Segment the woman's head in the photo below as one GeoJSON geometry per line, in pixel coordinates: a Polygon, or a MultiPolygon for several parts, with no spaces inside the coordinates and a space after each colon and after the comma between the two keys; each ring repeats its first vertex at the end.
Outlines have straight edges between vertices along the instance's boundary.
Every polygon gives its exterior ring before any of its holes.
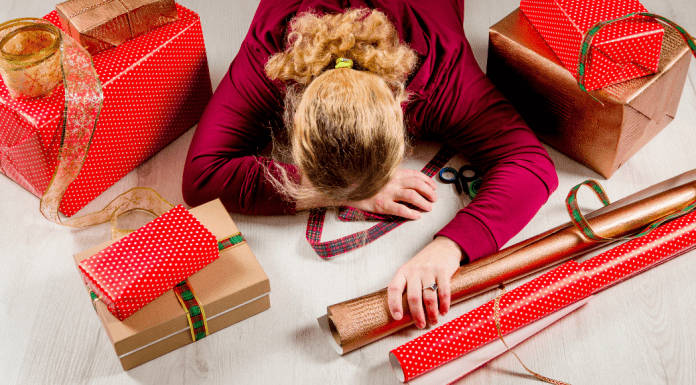
{"type": "MultiPolygon", "coordinates": [[[[333,200],[361,200],[373,196],[385,185],[396,169],[403,156],[405,148],[405,133],[401,103],[405,102],[404,81],[415,65],[416,57],[414,52],[400,43],[396,31],[382,12],[359,9],[340,14],[319,16],[309,13],[297,16],[290,24],[287,50],[270,57],[265,69],[270,78],[291,82],[286,99],[286,123],[290,129],[291,157],[318,192],[333,200]],[[353,60],[353,68],[334,68],[338,57],[353,60]]],[[[303,193],[284,182],[286,191],[294,197],[303,193]]]]}

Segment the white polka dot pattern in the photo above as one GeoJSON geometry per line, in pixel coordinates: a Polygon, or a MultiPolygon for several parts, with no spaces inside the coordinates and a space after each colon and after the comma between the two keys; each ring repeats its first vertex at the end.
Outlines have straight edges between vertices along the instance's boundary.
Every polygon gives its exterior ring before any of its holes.
{"type": "MultiPolygon", "coordinates": [[[[94,66],[103,84],[105,101],[86,163],[80,175],[67,191],[61,203],[61,211],[68,216],[72,215],[109,187],[196,123],[212,94],[212,90],[199,15],[178,5],[179,20],[105,51],[94,56],[94,66]]],[[[10,98],[4,83],[0,79],[0,170],[37,196],[41,196],[47,187],[55,167],[60,143],[60,126],[64,100],[64,91],[61,85],[45,98],[21,101],[10,98]]],[[[57,13],[53,12],[44,18],[59,26],[57,13]]]]}
{"type": "Polygon", "coordinates": [[[696,247],[696,212],[693,212],[664,224],[645,236],[635,239],[613,248],[582,263],[581,265],[600,291],[679,255],[696,247]]]}
{"type": "MultiPolygon", "coordinates": [[[[641,17],[615,23],[604,28],[595,36],[589,55],[585,78],[587,90],[594,90],[612,84],[657,72],[664,29],[659,23],[641,17]]],[[[583,36],[595,23],[617,18],[633,12],[648,12],[637,0],[521,0],[520,8],[565,66],[577,79],[578,75],[578,62],[583,36]]]]}
{"type": "MultiPolygon", "coordinates": [[[[407,381],[498,338],[493,315],[493,300],[391,351],[398,359],[407,381]]],[[[501,331],[504,335],[589,295],[594,288],[589,284],[579,264],[571,261],[505,294],[500,301],[500,313],[501,331]]]]}
{"type": "MultiPolygon", "coordinates": [[[[579,264],[571,261],[521,286],[503,296],[500,303],[501,331],[506,334],[541,318],[563,307],[614,285],[688,251],[696,249],[696,211],[660,226],[647,235],[622,244],[579,264]]],[[[407,381],[498,338],[493,318],[493,301],[486,304],[415,339],[392,351],[399,361],[407,381]]]]}
{"type": "Polygon", "coordinates": [[[121,321],[219,257],[216,238],[192,215],[183,206],[179,205],[116,243],[80,263],[79,268],[87,285],[107,306],[110,312],[121,321]]]}

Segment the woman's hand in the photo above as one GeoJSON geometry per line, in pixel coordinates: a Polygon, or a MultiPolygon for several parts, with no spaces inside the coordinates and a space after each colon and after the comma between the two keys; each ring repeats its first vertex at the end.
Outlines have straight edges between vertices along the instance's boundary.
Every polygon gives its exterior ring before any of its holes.
{"type": "Polygon", "coordinates": [[[379,214],[393,215],[415,220],[421,218],[421,213],[417,210],[406,206],[406,202],[424,211],[428,212],[432,210],[433,204],[437,199],[435,192],[437,185],[433,180],[421,172],[409,169],[398,169],[394,175],[385,187],[373,197],[361,201],[345,203],[348,205],[364,211],[379,214]]]}
{"type": "Polygon", "coordinates": [[[446,237],[439,236],[399,269],[388,287],[388,305],[393,319],[400,320],[403,316],[402,295],[406,289],[410,312],[415,323],[418,328],[424,328],[426,324],[426,314],[430,324],[435,325],[438,319],[438,312],[444,316],[448,312],[450,305],[450,282],[452,276],[458,268],[463,254],[461,248],[453,241],[446,237]],[[437,283],[437,290],[425,289],[433,284],[437,283]],[[425,305],[425,312],[422,306],[425,305]]]}

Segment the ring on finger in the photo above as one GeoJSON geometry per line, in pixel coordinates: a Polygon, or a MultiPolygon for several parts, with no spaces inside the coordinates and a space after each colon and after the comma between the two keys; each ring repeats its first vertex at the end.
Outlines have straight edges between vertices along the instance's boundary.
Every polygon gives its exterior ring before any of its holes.
{"type": "Polygon", "coordinates": [[[425,287],[422,290],[424,291],[429,289],[434,291],[432,292],[437,292],[438,288],[438,287],[437,283],[434,283],[430,285],[425,287]]]}

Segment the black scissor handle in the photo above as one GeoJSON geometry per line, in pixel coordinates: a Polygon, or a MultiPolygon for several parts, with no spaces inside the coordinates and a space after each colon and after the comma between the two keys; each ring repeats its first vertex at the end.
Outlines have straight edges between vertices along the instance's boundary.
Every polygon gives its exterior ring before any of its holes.
{"type": "Polygon", "coordinates": [[[459,178],[460,178],[464,181],[462,182],[468,183],[480,178],[481,176],[477,170],[472,166],[468,165],[463,165],[459,170],[457,174],[459,178]]]}

